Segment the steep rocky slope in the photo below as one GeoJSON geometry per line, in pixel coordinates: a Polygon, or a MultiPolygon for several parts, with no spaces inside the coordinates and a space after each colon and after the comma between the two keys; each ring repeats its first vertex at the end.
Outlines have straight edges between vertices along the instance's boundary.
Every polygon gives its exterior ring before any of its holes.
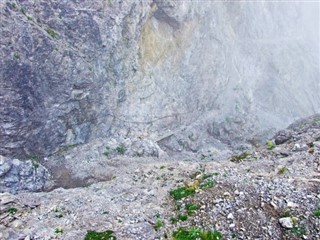
{"type": "Polygon", "coordinates": [[[41,157],[58,151],[71,145],[87,143],[98,138],[114,139],[122,144],[127,139],[133,142],[142,139],[158,144],[168,153],[207,150],[213,146],[219,150],[227,151],[228,147],[239,148],[247,147],[247,143],[257,143],[294,120],[320,111],[319,50],[319,3],[258,1],[241,2],[215,1],[105,1],[29,1],[5,0],[0,3],[1,24],[0,53],[0,154],[24,158],[36,155],[41,157]]]}
{"type": "MultiPolygon", "coordinates": [[[[224,239],[320,239],[320,115],[293,124],[287,129],[279,132],[268,144],[221,161],[206,161],[206,159],[193,159],[182,161],[160,158],[130,158],[122,156],[114,156],[109,159],[105,155],[105,162],[88,160],[93,174],[99,174],[98,169],[103,170],[106,165],[114,167],[108,181],[97,183],[87,187],[67,189],[59,188],[50,192],[9,194],[10,193],[0,193],[0,239],[83,239],[89,230],[99,232],[111,230],[118,239],[172,239],[172,236],[189,230],[193,227],[207,231],[215,231],[221,233],[224,239]]],[[[77,151],[79,156],[85,154],[79,147],[77,151]]]]}

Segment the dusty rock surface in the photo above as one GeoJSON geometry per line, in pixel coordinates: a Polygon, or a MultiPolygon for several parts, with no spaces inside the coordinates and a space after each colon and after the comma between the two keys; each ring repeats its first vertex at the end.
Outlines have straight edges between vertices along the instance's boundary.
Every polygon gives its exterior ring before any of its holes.
{"type": "Polygon", "coordinates": [[[167,153],[207,150],[214,145],[221,150],[228,148],[243,149],[247,144],[258,143],[299,118],[320,112],[319,49],[319,3],[299,1],[292,2],[278,1],[203,1],[137,0],[45,1],[1,0],[0,5],[1,24],[0,29],[0,154],[11,157],[27,158],[33,155],[46,156],[71,145],[87,143],[100,138],[113,138],[118,141],[126,137],[134,141],[143,138],[159,144],[167,153]]]}
{"type": "Polygon", "coordinates": [[[114,170],[108,180],[83,187],[67,189],[59,188],[49,192],[30,193],[26,192],[17,194],[0,193],[0,239],[84,239],[88,230],[103,231],[112,230],[118,239],[170,239],[174,232],[181,228],[197,227],[202,229],[219,231],[225,239],[320,239],[320,118],[316,116],[292,125],[284,131],[290,132],[291,137],[278,146],[274,143],[277,135],[265,146],[261,146],[246,152],[240,153],[222,161],[208,161],[204,159],[176,160],[169,158],[133,158],[122,156],[116,156],[106,160],[113,164],[114,170]],[[175,200],[169,192],[181,187],[195,190],[194,195],[175,200]],[[197,209],[188,214],[188,204],[198,205],[197,209]],[[186,220],[180,220],[181,215],[188,215],[186,220]]]}

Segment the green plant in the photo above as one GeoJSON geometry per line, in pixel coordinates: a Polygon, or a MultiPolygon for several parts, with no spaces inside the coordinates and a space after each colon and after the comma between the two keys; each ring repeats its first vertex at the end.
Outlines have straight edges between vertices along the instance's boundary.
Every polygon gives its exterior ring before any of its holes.
{"type": "Polygon", "coordinates": [[[160,165],[160,169],[165,169],[165,166],[163,164],[161,167],[160,165]]]}
{"type": "Polygon", "coordinates": [[[302,226],[294,226],[290,231],[294,234],[300,236],[302,236],[306,234],[306,229],[302,226]]]}
{"type": "Polygon", "coordinates": [[[278,174],[282,174],[281,175],[285,174],[288,170],[288,168],[286,167],[281,167],[278,172],[278,174]]]}
{"type": "Polygon", "coordinates": [[[237,163],[241,162],[249,156],[250,156],[250,154],[246,152],[243,153],[239,155],[236,155],[231,158],[230,161],[235,162],[239,162],[237,163]]]}
{"type": "Polygon", "coordinates": [[[275,148],[277,146],[272,142],[274,141],[268,140],[266,143],[268,151],[269,150],[271,150],[275,148]]]}
{"type": "Polygon", "coordinates": [[[11,214],[15,214],[17,211],[17,209],[15,208],[9,208],[7,212],[11,214]]]}
{"type": "Polygon", "coordinates": [[[320,218],[320,207],[317,207],[313,212],[313,214],[315,217],[320,218]]]}
{"type": "Polygon", "coordinates": [[[200,207],[201,206],[197,205],[190,203],[191,204],[186,204],[186,208],[188,215],[192,215],[196,210],[200,209],[200,207]]]}
{"type": "Polygon", "coordinates": [[[178,220],[182,221],[186,221],[188,219],[188,215],[180,214],[179,213],[177,217],[178,219],[178,220]]]}
{"type": "Polygon", "coordinates": [[[14,53],[13,57],[16,59],[20,59],[20,55],[18,53],[14,53]]]}
{"type": "Polygon", "coordinates": [[[22,7],[21,6],[20,11],[23,15],[26,15],[26,12],[24,8],[22,7]]]}
{"type": "Polygon", "coordinates": [[[213,187],[216,183],[215,181],[211,180],[204,182],[199,185],[200,190],[201,189],[204,189],[213,187]]]}
{"type": "Polygon", "coordinates": [[[30,156],[30,157],[32,164],[33,168],[37,169],[40,165],[39,164],[39,157],[37,155],[34,155],[30,156]]]}
{"type": "Polygon", "coordinates": [[[107,157],[109,157],[110,151],[110,147],[107,146],[105,149],[104,153],[103,154],[107,157]]]}
{"type": "Polygon", "coordinates": [[[222,239],[222,236],[220,232],[216,231],[207,231],[197,228],[183,229],[185,228],[179,228],[178,230],[173,233],[173,240],[194,240],[198,239],[205,240],[217,240],[222,239]]]}
{"type": "Polygon", "coordinates": [[[60,234],[58,233],[62,234],[63,233],[63,229],[61,228],[56,228],[55,231],[56,234],[60,234]]]}
{"type": "Polygon", "coordinates": [[[176,189],[171,190],[169,193],[174,199],[175,200],[179,200],[188,196],[196,194],[195,193],[195,187],[189,187],[183,186],[185,187],[181,187],[176,189]]]}
{"type": "Polygon", "coordinates": [[[54,39],[58,38],[57,37],[57,34],[56,33],[53,29],[49,28],[45,30],[47,31],[47,33],[54,39]]]}
{"type": "Polygon", "coordinates": [[[87,233],[84,239],[85,240],[116,240],[116,237],[114,236],[114,232],[110,230],[106,230],[108,231],[101,232],[91,231],[87,231],[87,233]]]}
{"type": "Polygon", "coordinates": [[[162,227],[164,226],[164,222],[159,219],[154,223],[154,229],[157,231],[162,227]]]}
{"type": "Polygon", "coordinates": [[[117,152],[122,155],[124,154],[126,150],[124,146],[118,146],[116,149],[117,152]]]}
{"type": "Polygon", "coordinates": [[[179,220],[177,218],[171,217],[170,220],[171,223],[174,224],[178,222],[179,220]]]}

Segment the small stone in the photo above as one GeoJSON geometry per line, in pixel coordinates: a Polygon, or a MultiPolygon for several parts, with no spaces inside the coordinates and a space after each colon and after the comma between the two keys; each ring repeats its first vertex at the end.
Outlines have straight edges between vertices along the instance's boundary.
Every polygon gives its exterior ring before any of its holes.
{"type": "Polygon", "coordinates": [[[13,228],[18,228],[23,225],[23,222],[20,220],[16,220],[11,223],[11,224],[13,228]]]}
{"type": "Polygon", "coordinates": [[[299,205],[293,202],[287,202],[287,207],[290,208],[297,208],[299,205]]]}
{"type": "Polygon", "coordinates": [[[274,209],[278,209],[278,206],[272,201],[271,200],[270,204],[274,209]]]}
{"type": "Polygon", "coordinates": [[[229,225],[230,230],[231,229],[235,228],[236,225],[233,223],[229,225]]]}
{"type": "Polygon", "coordinates": [[[231,196],[232,195],[228,192],[226,192],[222,195],[226,198],[230,198],[231,196]]]}
{"type": "Polygon", "coordinates": [[[285,218],[281,218],[279,219],[279,223],[280,223],[282,227],[289,229],[293,228],[293,222],[291,218],[289,217],[283,217],[285,218]]]}
{"type": "Polygon", "coordinates": [[[229,219],[233,220],[234,218],[233,214],[231,213],[229,213],[227,217],[227,219],[229,219]]]}

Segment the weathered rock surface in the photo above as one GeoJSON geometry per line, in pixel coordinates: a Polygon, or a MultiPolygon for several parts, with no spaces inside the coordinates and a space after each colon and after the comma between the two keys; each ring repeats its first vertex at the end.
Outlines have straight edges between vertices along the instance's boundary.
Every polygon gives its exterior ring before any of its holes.
{"type": "Polygon", "coordinates": [[[0,192],[6,192],[15,193],[23,191],[39,191],[44,190],[45,185],[50,178],[50,175],[47,169],[41,165],[38,161],[35,160],[21,161],[17,159],[9,159],[0,155],[0,192]]]}
{"type": "Polygon", "coordinates": [[[3,0],[0,4],[1,23],[0,72],[0,155],[24,157],[32,155],[48,155],[70,145],[86,143],[98,138],[128,138],[133,142],[142,138],[156,143],[170,153],[185,151],[196,152],[214,145],[220,150],[227,151],[227,144],[239,149],[249,147],[244,142],[256,143],[300,117],[320,112],[319,48],[319,3],[289,2],[269,2],[187,1],[181,2],[169,1],[15,1],[3,0]]]}
{"type": "MultiPolygon", "coordinates": [[[[208,161],[197,159],[186,161],[180,161],[170,158],[129,158],[120,154],[108,157],[99,152],[99,141],[91,146],[85,144],[55,155],[57,161],[59,154],[65,156],[67,165],[73,162],[69,169],[76,168],[75,172],[84,172],[84,174],[100,174],[112,167],[109,179],[86,187],[67,189],[59,188],[49,192],[32,193],[28,192],[15,194],[0,193],[0,238],[5,240],[18,239],[61,239],[66,240],[83,239],[88,230],[100,231],[113,230],[117,239],[163,239],[172,237],[172,234],[180,228],[194,227],[206,230],[215,230],[220,232],[224,239],[320,239],[320,150],[316,146],[320,137],[320,118],[316,116],[290,126],[292,138],[272,149],[262,146],[248,151],[240,158],[231,158],[224,161],[208,161]],[[195,188],[195,194],[175,201],[168,193],[181,187],[195,188]],[[309,149],[298,152],[294,151],[294,144],[309,145],[309,149]],[[196,206],[191,213],[188,206],[196,206]],[[158,221],[164,224],[160,227],[156,227],[158,221]],[[285,157],[280,152],[289,152],[285,157]],[[182,215],[187,216],[187,220],[182,220],[182,215]]],[[[102,152],[104,144],[100,143],[102,152]]]]}

